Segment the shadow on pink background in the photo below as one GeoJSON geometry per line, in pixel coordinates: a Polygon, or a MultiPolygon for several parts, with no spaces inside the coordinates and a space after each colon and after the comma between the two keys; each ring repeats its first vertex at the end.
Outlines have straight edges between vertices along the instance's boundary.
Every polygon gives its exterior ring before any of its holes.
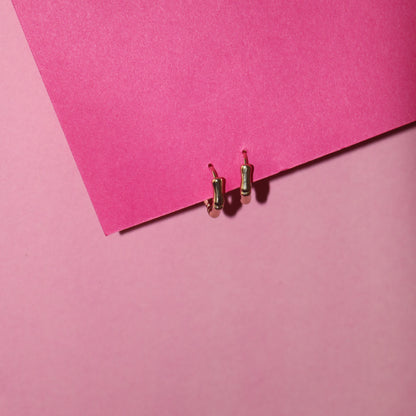
{"type": "Polygon", "coordinates": [[[212,220],[200,206],[124,233],[104,237],[10,3],[0,2],[0,145],[1,217],[0,258],[0,412],[1,416],[114,415],[342,415],[407,416],[416,414],[416,255],[416,126],[410,127],[271,180],[267,201],[243,207],[234,215],[212,220]]]}

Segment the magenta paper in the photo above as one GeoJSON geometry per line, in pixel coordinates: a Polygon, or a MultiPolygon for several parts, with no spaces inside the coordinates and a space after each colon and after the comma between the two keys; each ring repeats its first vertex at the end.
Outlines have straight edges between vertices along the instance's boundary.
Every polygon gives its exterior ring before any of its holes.
{"type": "Polygon", "coordinates": [[[200,202],[211,195],[209,163],[213,163],[220,175],[226,178],[227,191],[239,186],[239,167],[242,161],[241,150],[246,147],[257,180],[316,158],[412,121],[416,119],[416,8],[413,1],[275,1],[213,1],[53,0],[12,0],[45,84],[105,233],[111,233],[200,202]]]}

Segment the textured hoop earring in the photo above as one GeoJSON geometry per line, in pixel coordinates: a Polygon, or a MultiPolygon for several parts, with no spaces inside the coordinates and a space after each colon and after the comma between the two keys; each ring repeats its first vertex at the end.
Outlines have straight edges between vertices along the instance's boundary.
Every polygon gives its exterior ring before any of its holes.
{"type": "Polygon", "coordinates": [[[251,199],[252,179],[253,170],[253,166],[248,163],[247,151],[243,149],[242,154],[243,152],[244,163],[240,170],[241,174],[240,197],[241,203],[246,204],[250,203],[251,199]]]}
{"type": "Polygon", "coordinates": [[[225,179],[221,177],[218,177],[217,173],[215,169],[212,164],[207,165],[211,171],[213,175],[212,183],[213,187],[213,198],[205,201],[204,202],[207,208],[207,212],[211,217],[215,218],[219,216],[224,205],[225,183],[225,179]]]}

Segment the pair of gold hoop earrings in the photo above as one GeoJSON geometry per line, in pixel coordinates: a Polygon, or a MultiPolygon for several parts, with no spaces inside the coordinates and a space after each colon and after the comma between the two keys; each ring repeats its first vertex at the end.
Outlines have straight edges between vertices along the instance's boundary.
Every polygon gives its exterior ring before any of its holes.
{"type": "MultiPolygon", "coordinates": [[[[211,217],[215,218],[219,216],[224,206],[225,194],[225,178],[219,177],[213,165],[209,164],[208,166],[213,175],[212,183],[213,187],[213,198],[205,201],[204,202],[207,208],[207,212],[211,217]]],[[[253,166],[248,161],[247,150],[242,151],[244,161],[240,169],[241,180],[240,187],[240,199],[242,204],[248,204],[251,200],[253,166]]]]}

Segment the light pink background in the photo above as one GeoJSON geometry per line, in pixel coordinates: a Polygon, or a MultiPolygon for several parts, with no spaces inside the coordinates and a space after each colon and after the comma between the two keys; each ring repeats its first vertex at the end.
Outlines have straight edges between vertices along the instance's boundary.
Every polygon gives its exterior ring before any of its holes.
{"type": "Polygon", "coordinates": [[[415,126],[271,180],[267,203],[254,202],[232,216],[211,220],[201,206],[121,234],[104,237],[10,3],[0,1],[0,219],[0,412],[1,416],[220,415],[326,415],[407,416],[416,414],[416,258],[416,130],[415,126]]]}

